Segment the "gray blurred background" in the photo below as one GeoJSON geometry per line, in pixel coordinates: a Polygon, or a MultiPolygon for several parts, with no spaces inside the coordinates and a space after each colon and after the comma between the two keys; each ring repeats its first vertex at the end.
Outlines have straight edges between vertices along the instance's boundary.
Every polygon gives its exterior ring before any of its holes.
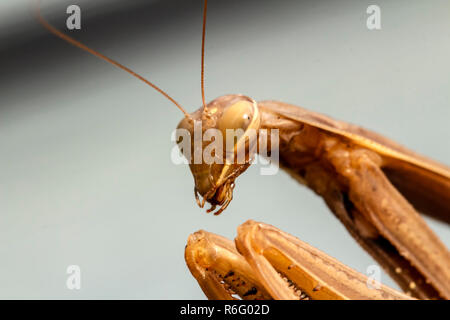
{"type": "MultiPolygon", "coordinates": [[[[34,20],[29,0],[1,0],[0,10],[0,298],[46,298],[203,299],[203,294],[184,263],[184,247],[189,233],[203,229],[233,238],[237,226],[250,218],[269,223],[302,239],[363,273],[374,262],[354,241],[317,196],[281,172],[274,176],[261,176],[256,166],[237,179],[234,200],[226,211],[218,217],[207,214],[196,206],[193,193],[193,180],[187,166],[172,164],[170,154],[174,144],[169,137],[183,115],[171,103],[151,88],[120,70],[68,44],[48,33],[34,20]],[[81,290],[68,290],[66,268],[70,265],[81,266],[81,290]]],[[[206,94],[208,100],[227,93],[243,93],[258,100],[275,99],[295,104],[375,130],[421,153],[447,164],[450,160],[449,100],[450,96],[450,4],[449,0],[419,1],[327,1],[211,0],[209,4],[206,58],[206,94]],[[371,3],[381,6],[382,30],[368,31],[366,9],[371,3]]],[[[191,112],[200,106],[200,60],[202,0],[164,1],[137,0],[133,1],[47,1],[42,4],[43,15],[53,24],[95,49],[122,63],[158,84],[191,112]],[[82,9],[82,31],[65,31],[66,6],[77,3],[82,9]]],[[[446,244],[450,246],[450,227],[426,219],[446,244]]],[[[391,280],[383,273],[381,281],[396,288],[391,280]]]]}

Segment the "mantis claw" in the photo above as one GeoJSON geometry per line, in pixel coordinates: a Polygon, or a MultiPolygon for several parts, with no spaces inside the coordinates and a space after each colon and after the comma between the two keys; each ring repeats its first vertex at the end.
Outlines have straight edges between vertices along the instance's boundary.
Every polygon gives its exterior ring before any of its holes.
{"type": "Polygon", "coordinates": [[[215,203],[213,206],[212,204],[210,208],[205,211],[208,213],[209,213],[215,210],[216,206],[215,203]]]}
{"type": "Polygon", "coordinates": [[[205,201],[204,203],[204,198],[202,202],[200,201],[198,191],[196,187],[194,187],[194,192],[195,198],[197,205],[201,208],[203,208],[205,201]]]}
{"type": "Polygon", "coordinates": [[[214,213],[214,215],[218,215],[226,209],[232,200],[233,198],[233,192],[234,184],[232,184],[227,194],[225,201],[222,205],[220,209],[214,213]]]}

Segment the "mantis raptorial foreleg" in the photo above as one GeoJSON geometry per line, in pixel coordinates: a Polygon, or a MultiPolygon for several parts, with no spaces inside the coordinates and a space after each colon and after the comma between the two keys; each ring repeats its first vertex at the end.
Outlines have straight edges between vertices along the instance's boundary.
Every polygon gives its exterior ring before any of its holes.
{"type": "MultiPolygon", "coordinates": [[[[347,180],[349,199],[355,207],[353,217],[368,222],[372,231],[363,236],[375,239],[382,237],[386,239],[398,250],[399,254],[407,259],[411,264],[410,268],[416,268],[426,279],[418,278],[416,281],[412,280],[407,284],[409,292],[419,290],[428,283],[432,283],[435,289],[445,297],[450,297],[450,255],[446,247],[429,228],[422,218],[389,181],[380,168],[381,158],[374,152],[364,149],[352,149],[339,147],[330,149],[328,156],[336,171],[347,180]]],[[[417,296],[422,296],[422,292],[418,292],[417,296]]],[[[365,229],[361,226],[360,231],[365,229]]]]}
{"type": "Polygon", "coordinates": [[[238,228],[238,234],[235,240],[236,250],[232,242],[224,238],[204,231],[200,231],[190,236],[186,248],[185,256],[189,268],[209,299],[230,299],[234,298],[251,299],[289,299],[293,300],[318,299],[410,299],[410,297],[378,283],[374,286],[369,285],[368,278],[327,255],[294,237],[287,234],[272,226],[252,221],[248,221],[238,228]]]}
{"type": "Polygon", "coordinates": [[[210,299],[216,299],[227,300],[234,299],[233,295],[235,294],[244,299],[271,299],[270,295],[264,287],[259,281],[248,262],[237,251],[233,242],[221,236],[205,231],[199,231],[189,236],[187,245],[185,249],[185,260],[192,274],[199,284],[206,296],[210,299]]]}
{"type": "Polygon", "coordinates": [[[372,255],[385,270],[399,285],[406,292],[411,292],[411,283],[414,283],[414,294],[419,298],[426,298],[439,296],[436,291],[415,268],[411,268],[409,260],[399,254],[398,250],[388,241],[384,238],[379,236],[378,232],[353,205],[348,198],[348,194],[342,190],[334,177],[329,171],[318,165],[313,165],[306,168],[305,178],[309,187],[322,197],[329,208],[346,228],[351,235],[363,248],[367,252],[372,255]]]}

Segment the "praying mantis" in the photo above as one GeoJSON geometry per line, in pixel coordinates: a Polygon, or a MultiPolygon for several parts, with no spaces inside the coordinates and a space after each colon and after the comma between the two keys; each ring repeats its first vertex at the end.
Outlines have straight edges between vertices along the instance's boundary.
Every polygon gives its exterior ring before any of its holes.
{"type": "MultiPolygon", "coordinates": [[[[204,93],[204,85],[202,76],[202,93],[203,107],[190,115],[176,102],[156,86],[122,65],[92,50],[56,30],[40,18],[44,26],[54,34],[87,51],[129,72],[148,84],[174,102],[186,114],[178,127],[193,131],[193,121],[201,121],[204,128],[227,127],[240,127],[244,130],[280,129],[280,164],[289,174],[324,198],[326,203],[351,234],[388,272],[399,284],[401,288],[419,298],[450,298],[450,260],[448,251],[442,243],[426,225],[417,211],[425,213],[448,223],[450,216],[450,171],[447,167],[418,155],[375,133],[292,105],[274,101],[256,102],[251,98],[240,95],[223,96],[207,104],[204,93]],[[230,109],[233,115],[250,115],[250,122],[242,124],[230,115],[230,109]],[[423,186],[422,191],[415,188],[419,184],[423,186]]],[[[197,192],[204,199],[198,203],[208,202],[224,210],[231,200],[235,179],[248,168],[250,162],[237,165],[207,164],[191,165],[197,192]]],[[[268,292],[263,298],[293,298],[283,294],[286,285],[272,274],[269,282],[262,274],[271,268],[260,268],[261,263],[271,263],[283,261],[280,255],[288,256],[287,252],[293,242],[298,249],[308,247],[263,225],[262,229],[279,235],[274,238],[289,240],[277,247],[278,259],[257,263],[252,254],[244,245],[237,245],[238,252],[250,266],[242,268],[251,281],[261,288],[259,292],[268,292]]],[[[338,295],[324,295],[324,298],[355,298],[339,287],[338,282],[328,281],[327,285],[300,283],[297,279],[295,285],[307,292],[306,296],[314,298],[313,292],[331,291],[338,295]]],[[[193,272],[202,287],[209,285],[222,289],[223,283],[216,278],[193,272]]],[[[191,270],[198,264],[193,251],[187,251],[187,261],[191,270]]],[[[227,256],[218,267],[237,262],[227,256]]],[[[202,48],[205,42],[206,2],[205,2],[202,48]]],[[[237,141],[236,152],[241,148],[248,148],[247,144],[237,141]]],[[[337,273],[347,269],[342,265],[336,264],[337,273]]],[[[300,264],[301,256],[288,264],[300,264]]],[[[392,292],[390,297],[406,298],[392,292]]],[[[303,280],[310,279],[320,282],[314,277],[304,277],[303,280]]],[[[248,290],[241,295],[251,297],[248,290]]],[[[211,295],[212,299],[224,297],[211,295]]],[[[263,240],[268,238],[261,232],[263,240]]],[[[359,297],[373,297],[368,294],[359,297]]]]}

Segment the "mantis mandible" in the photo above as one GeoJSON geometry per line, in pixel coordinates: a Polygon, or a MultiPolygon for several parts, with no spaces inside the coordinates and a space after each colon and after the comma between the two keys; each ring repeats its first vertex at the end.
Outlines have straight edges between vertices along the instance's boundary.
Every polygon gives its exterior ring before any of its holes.
{"type": "MultiPolygon", "coordinates": [[[[91,49],[54,28],[41,17],[38,9],[37,16],[42,25],[52,33],[66,41],[120,68],[146,83],[165,96],[186,115],[177,127],[194,134],[194,122],[201,122],[203,130],[211,129],[238,128],[244,131],[279,130],[280,165],[295,179],[310,188],[323,198],[329,208],[344,225],[357,242],[382,265],[403,290],[418,298],[450,298],[450,254],[445,246],[426,224],[418,212],[431,216],[445,222],[450,223],[450,168],[415,153],[378,134],[357,126],[332,119],[326,116],[292,105],[276,101],[257,102],[251,98],[241,95],[227,95],[206,103],[204,85],[204,58],[207,0],[204,1],[201,77],[202,107],[190,115],[170,96],[151,82],[119,63],[91,49]]],[[[234,153],[247,152],[250,156],[245,163],[189,164],[194,177],[197,201],[202,206],[207,202],[211,204],[213,210],[219,205],[216,215],[223,211],[231,201],[236,178],[249,167],[251,157],[257,150],[250,150],[245,135],[235,142],[234,153]]],[[[288,245],[284,244],[279,250],[287,250],[288,245]]],[[[208,281],[197,277],[198,282],[208,281]]],[[[190,268],[195,261],[189,260],[190,268]]],[[[239,252],[246,250],[242,246],[239,252]]]]}

